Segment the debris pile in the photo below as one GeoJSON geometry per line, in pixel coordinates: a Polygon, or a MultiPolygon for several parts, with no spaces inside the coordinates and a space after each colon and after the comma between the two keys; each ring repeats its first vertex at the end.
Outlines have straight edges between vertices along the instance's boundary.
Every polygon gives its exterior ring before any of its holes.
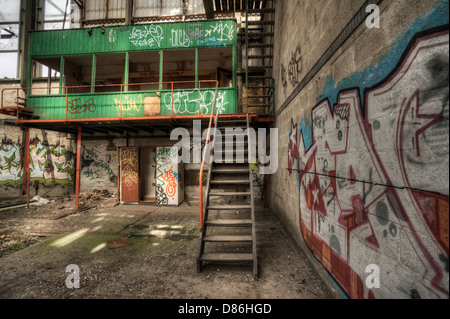
{"type": "Polygon", "coordinates": [[[91,192],[85,193],[81,193],[79,197],[79,204],[80,206],[84,206],[88,204],[91,201],[97,200],[101,200],[113,197],[111,193],[107,190],[106,189],[102,190],[95,189],[91,192]]]}

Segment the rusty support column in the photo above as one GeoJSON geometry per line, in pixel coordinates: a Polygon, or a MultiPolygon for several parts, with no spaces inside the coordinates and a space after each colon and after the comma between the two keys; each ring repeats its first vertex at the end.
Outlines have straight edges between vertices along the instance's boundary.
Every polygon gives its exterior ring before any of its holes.
{"type": "Polygon", "coordinates": [[[27,198],[27,207],[29,207],[30,200],[29,185],[30,173],[29,169],[30,155],[30,146],[29,144],[30,140],[29,138],[30,134],[29,130],[30,131],[29,127],[26,127],[25,130],[24,152],[23,169],[23,190],[26,190],[27,198]]]}
{"type": "Polygon", "coordinates": [[[81,158],[81,126],[78,127],[77,142],[77,153],[76,170],[75,191],[75,208],[78,209],[79,205],[79,200],[80,182],[80,178],[81,158]]]}

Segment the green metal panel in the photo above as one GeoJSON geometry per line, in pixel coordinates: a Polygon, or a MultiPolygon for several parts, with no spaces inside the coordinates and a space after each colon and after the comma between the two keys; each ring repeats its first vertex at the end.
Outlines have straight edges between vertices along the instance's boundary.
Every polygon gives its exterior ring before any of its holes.
{"type": "Polygon", "coordinates": [[[173,23],[150,24],[131,26],[119,26],[105,27],[104,32],[100,28],[41,31],[31,32],[31,57],[82,55],[103,53],[133,52],[155,50],[191,48],[233,47],[237,36],[237,28],[234,20],[216,20],[214,21],[204,21],[173,23]]]}
{"type": "MultiPolygon", "coordinates": [[[[168,116],[172,116],[172,104],[173,106],[173,116],[187,116],[199,114],[199,101],[200,99],[201,115],[207,115],[211,114],[213,104],[216,90],[212,88],[200,90],[200,96],[198,89],[194,89],[174,90],[172,103],[172,91],[148,91],[116,93],[89,93],[61,95],[32,95],[28,97],[28,105],[41,120],[66,119],[66,114],[68,119],[109,119],[122,117],[126,118],[141,117],[145,117],[146,98],[160,96],[160,113],[154,115],[168,116]]],[[[235,107],[234,102],[234,91],[231,87],[224,89],[218,89],[215,107],[219,114],[234,114],[235,107]]]]}
{"type": "MultiPolygon", "coordinates": [[[[163,91],[161,94],[161,116],[168,116],[172,114],[172,103],[173,105],[173,115],[179,116],[190,115],[199,115],[199,101],[200,99],[201,113],[203,115],[210,115],[212,110],[216,89],[200,89],[201,95],[198,89],[186,89],[184,90],[175,90],[173,96],[173,103],[172,100],[172,91],[163,91]]],[[[218,89],[215,107],[215,109],[220,114],[234,114],[234,89],[218,89]]]]}

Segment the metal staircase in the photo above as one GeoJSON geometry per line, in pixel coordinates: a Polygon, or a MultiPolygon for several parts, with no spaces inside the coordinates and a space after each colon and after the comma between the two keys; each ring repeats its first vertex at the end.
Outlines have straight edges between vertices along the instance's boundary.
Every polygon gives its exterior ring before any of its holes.
{"type": "Polygon", "coordinates": [[[247,112],[270,113],[274,111],[274,89],[273,66],[273,52],[275,5],[274,0],[252,1],[246,0],[245,26],[240,33],[245,42],[245,83],[247,91],[246,98],[244,103],[247,107],[247,112]]]}
{"type": "MultiPolygon", "coordinates": [[[[206,198],[197,264],[198,273],[200,272],[204,263],[225,264],[252,264],[254,277],[258,278],[254,198],[253,192],[252,165],[249,159],[249,134],[243,134],[234,139],[232,143],[223,142],[222,146],[225,151],[232,145],[233,151],[233,161],[229,163],[219,164],[213,162],[210,165],[206,190],[206,198]]],[[[249,120],[247,115],[247,120],[239,120],[216,122],[216,128],[225,136],[226,129],[241,128],[244,132],[249,126],[249,120]]],[[[214,156],[221,155],[221,151],[215,144],[214,156]]]]}

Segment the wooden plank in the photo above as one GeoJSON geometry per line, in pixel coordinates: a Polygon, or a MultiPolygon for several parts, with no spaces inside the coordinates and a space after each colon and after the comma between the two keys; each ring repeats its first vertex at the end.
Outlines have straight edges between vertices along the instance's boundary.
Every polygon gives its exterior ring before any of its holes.
{"type": "Polygon", "coordinates": [[[240,219],[228,220],[224,220],[210,220],[205,223],[209,226],[224,227],[247,227],[252,226],[252,221],[249,219],[244,219],[238,220],[240,219]]]}
{"type": "Polygon", "coordinates": [[[252,236],[239,236],[233,235],[235,236],[229,235],[212,235],[208,236],[205,236],[203,240],[206,242],[252,242],[252,236]]]}
{"type": "Polygon", "coordinates": [[[251,254],[244,254],[240,253],[242,254],[204,254],[201,258],[202,261],[219,262],[252,262],[253,260],[253,255],[251,254]]]}
{"type": "Polygon", "coordinates": [[[248,184],[251,182],[248,180],[215,180],[211,181],[211,184],[217,185],[226,184],[248,184]]]}
{"type": "Polygon", "coordinates": [[[250,205],[214,205],[212,206],[208,206],[208,210],[248,210],[252,209],[252,206],[250,205]]]}
{"type": "Polygon", "coordinates": [[[213,173],[224,174],[236,174],[245,173],[249,173],[249,170],[247,169],[236,169],[229,168],[231,169],[213,169],[213,173]]]}
{"type": "Polygon", "coordinates": [[[222,197],[233,196],[249,196],[252,194],[249,192],[216,192],[212,192],[211,191],[210,196],[218,196],[222,197]]]}

